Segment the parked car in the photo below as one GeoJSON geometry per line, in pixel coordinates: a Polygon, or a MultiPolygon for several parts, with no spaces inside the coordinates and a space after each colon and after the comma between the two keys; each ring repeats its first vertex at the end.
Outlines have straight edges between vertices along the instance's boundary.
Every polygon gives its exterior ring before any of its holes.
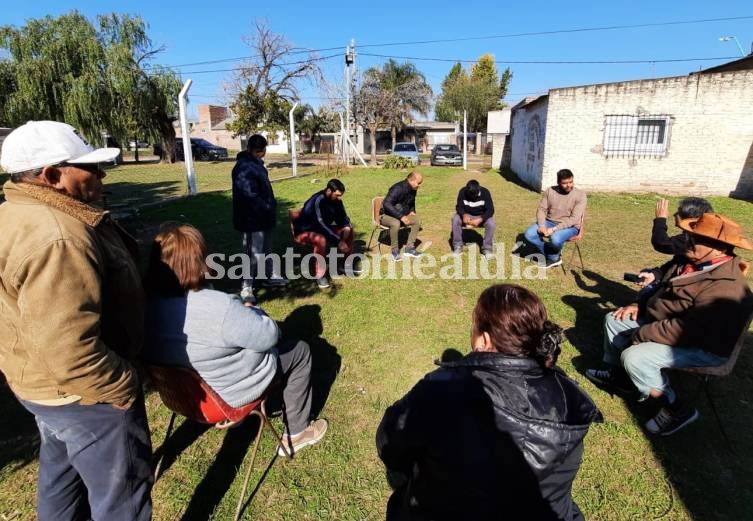
{"type": "Polygon", "coordinates": [[[406,142],[397,142],[392,151],[393,154],[410,159],[413,165],[420,165],[421,161],[417,147],[414,143],[406,142]]]}
{"type": "MultiPolygon", "coordinates": [[[[214,161],[228,159],[228,152],[226,148],[215,145],[202,138],[191,138],[191,147],[194,160],[205,161],[214,161]]],[[[182,138],[176,138],[175,143],[175,160],[184,161],[183,143],[182,138]]],[[[163,156],[162,146],[159,144],[155,144],[153,153],[159,157],[163,156]]]]}
{"type": "Polygon", "coordinates": [[[140,149],[148,148],[149,147],[149,143],[143,141],[139,141],[131,140],[128,144],[128,148],[129,150],[133,150],[137,148],[140,149]]]}
{"type": "Polygon", "coordinates": [[[430,163],[432,166],[443,165],[462,166],[462,154],[456,145],[452,144],[436,144],[431,153],[430,163]]]}

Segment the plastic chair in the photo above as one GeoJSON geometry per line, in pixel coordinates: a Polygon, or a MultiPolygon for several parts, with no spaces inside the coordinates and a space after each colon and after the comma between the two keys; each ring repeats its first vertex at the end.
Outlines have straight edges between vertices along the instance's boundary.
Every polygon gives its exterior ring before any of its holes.
{"type": "MultiPolygon", "coordinates": [[[[578,243],[584,238],[585,211],[580,222],[578,234],[572,237],[565,242],[569,243],[572,242],[575,248],[571,256],[569,264],[572,266],[576,252],[580,260],[581,270],[585,269],[580,248],[578,243]]],[[[566,270],[563,262],[563,264],[560,265],[564,274],[566,274],[566,270]]]]}
{"type": "MultiPolygon", "coordinates": [[[[162,445],[163,449],[172,432],[176,416],[179,414],[193,421],[217,426],[226,422],[238,422],[250,416],[255,416],[260,420],[259,428],[255,437],[250,461],[245,476],[234,520],[239,519],[262,433],[265,427],[270,430],[288,458],[292,458],[283,444],[280,436],[267,417],[265,409],[265,403],[269,387],[262,396],[253,402],[238,408],[231,407],[203,380],[195,370],[180,366],[155,364],[146,366],[153,385],[165,406],[173,413],[162,445]]],[[[158,477],[164,455],[164,450],[155,468],[155,482],[158,477]]]]}
{"type": "Polygon", "coordinates": [[[733,452],[731,443],[725,430],[710,392],[710,381],[712,377],[723,377],[729,375],[735,367],[736,362],[743,347],[750,326],[753,321],[753,314],[750,315],[730,355],[724,364],[716,366],[707,366],[680,368],[672,368],[675,370],[697,375],[702,378],[702,385],[700,390],[704,391],[721,432],[726,442],[729,449],[733,452]]]}

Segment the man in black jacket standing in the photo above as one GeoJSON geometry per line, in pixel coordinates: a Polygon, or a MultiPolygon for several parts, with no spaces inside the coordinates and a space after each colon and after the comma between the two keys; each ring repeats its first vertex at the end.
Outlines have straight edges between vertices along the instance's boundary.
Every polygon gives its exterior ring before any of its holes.
{"type": "Polygon", "coordinates": [[[461,254],[463,249],[462,230],[463,226],[483,227],[485,231],[482,249],[482,255],[489,257],[493,255],[493,242],[496,225],[494,218],[494,205],[489,190],[481,186],[476,179],[468,181],[465,187],[461,188],[457,196],[456,211],[452,219],[452,235],[453,253],[457,255],[461,254]]]}
{"type": "Polygon", "coordinates": [[[246,151],[240,152],[237,157],[237,161],[232,171],[232,189],[233,223],[236,230],[242,232],[243,247],[250,260],[250,277],[244,277],[240,295],[246,304],[255,304],[256,300],[253,293],[254,279],[259,275],[264,284],[270,286],[285,286],[288,280],[276,273],[273,266],[263,266],[259,269],[258,260],[263,258],[265,264],[273,264],[269,258],[272,247],[272,232],[276,223],[276,201],[268,173],[263,160],[266,153],[267,139],[257,133],[249,138],[246,151]]]}
{"type": "Polygon", "coordinates": [[[390,241],[393,259],[397,261],[402,260],[399,249],[398,234],[401,225],[408,227],[410,231],[404,252],[406,256],[417,257],[421,255],[415,248],[418,232],[421,226],[420,217],[416,214],[415,201],[416,193],[423,180],[422,175],[416,171],[412,171],[406,179],[395,184],[390,188],[384,200],[381,212],[380,223],[389,228],[390,241]]]}

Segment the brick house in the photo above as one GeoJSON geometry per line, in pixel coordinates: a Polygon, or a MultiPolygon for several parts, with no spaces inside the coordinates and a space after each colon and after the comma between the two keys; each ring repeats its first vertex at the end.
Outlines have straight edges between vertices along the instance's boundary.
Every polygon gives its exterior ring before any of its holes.
{"type": "MultiPolygon", "coordinates": [[[[192,121],[190,133],[192,138],[202,138],[212,143],[232,151],[241,151],[245,146],[245,141],[242,136],[235,136],[227,127],[234,117],[230,107],[201,104],[197,106],[198,121],[192,121]]],[[[266,151],[271,154],[289,154],[287,136],[280,130],[274,136],[265,131],[260,133],[265,136],[269,143],[266,151]]],[[[179,124],[176,128],[177,137],[182,137],[179,124]]]]}
{"type": "Polygon", "coordinates": [[[523,182],[537,189],[555,184],[556,172],[563,167],[574,171],[579,188],[601,191],[652,192],[692,195],[729,195],[748,198],[753,196],[753,54],[739,60],[684,76],[550,89],[546,95],[525,99],[512,108],[511,125],[511,168],[523,182]]]}

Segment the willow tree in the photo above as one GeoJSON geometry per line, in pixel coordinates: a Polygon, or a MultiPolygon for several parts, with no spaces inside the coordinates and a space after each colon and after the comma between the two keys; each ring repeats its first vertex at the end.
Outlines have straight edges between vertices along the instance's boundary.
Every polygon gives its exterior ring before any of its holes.
{"type": "Polygon", "coordinates": [[[115,14],[98,17],[96,26],[78,12],[74,11],[60,16],[29,20],[24,27],[3,26],[0,30],[0,49],[4,49],[8,56],[0,70],[7,68],[13,72],[14,84],[0,91],[0,98],[4,97],[3,117],[8,125],[19,125],[26,121],[44,119],[64,121],[76,127],[92,142],[99,143],[104,133],[124,142],[138,132],[147,137],[158,137],[174,142],[174,133],[170,119],[176,105],[180,83],[175,75],[163,70],[149,68],[149,61],[161,49],[154,49],[147,35],[146,26],[140,18],[115,14]]]}

